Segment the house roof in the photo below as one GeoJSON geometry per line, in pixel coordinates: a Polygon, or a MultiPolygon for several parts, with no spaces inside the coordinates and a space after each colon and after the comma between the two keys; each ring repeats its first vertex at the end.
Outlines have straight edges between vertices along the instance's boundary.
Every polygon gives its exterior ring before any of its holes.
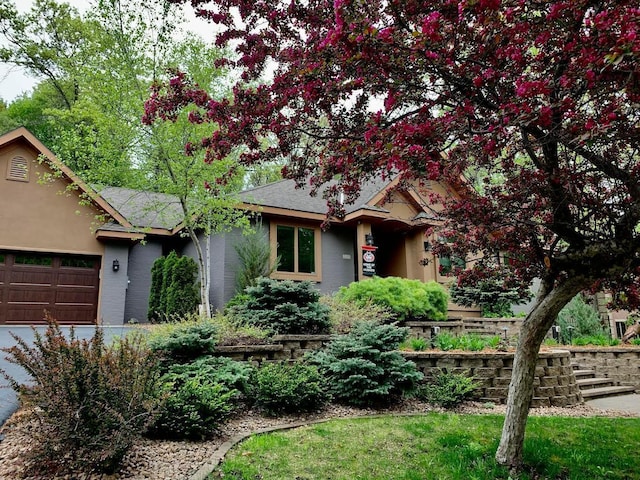
{"type": "Polygon", "coordinates": [[[74,185],[79,196],[84,195],[92,202],[97,209],[107,215],[109,219],[106,223],[97,228],[96,234],[97,238],[113,238],[140,239],[144,237],[144,233],[172,234],[182,220],[182,216],[177,198],[169,195],[138,191],[115,187],[105,187],[101,189],[88,185],[54,155],[49,149],[23,126],[0,136],[0,145],[5,145],[21,141],[28,143],[45,158],[51,168],[61,174],[63,178],[74,185]]]}
{"type": "MultiPolygon", "coordinates": [[[[104,187],[98,190],[101,197],[105,200],[135,227],[145,229],[159,229],[172,230],[178,226],[184,218],[179,200],[176,196],[166,194],[134,190],[120,187],[104,187]]],[[[121,229],[122,225],[105,226],[105,228],[115,230],[121,229]]]]}
{"type": "MultiPolygon", "coordinates": [[[[245,204],[256,205],[306,213],[325,215],[327,211],[327,202],[321,195],[311,196],[308,188],[297,188],[294,180],[282,180],[270,184],[246,190],[240,193],[240,198],[245,204]]],[[[380,212],[389,212],[385,209],[369,203],[390,184],[390,180],[375,179],[364,182],[361,186],[361,193],[355,202],[351,204],[345,204],[345,214],[351,214],[361,209],[380,212]]]]}
{"type": "MultiPolygon", "coordinates": [[[[146,234],[173,235],[182,228],[183,215],[179,199],[171,195],[141,191],[117,187],[93,187],[86,184],[31,133],[26,128],[21,127],[0,137],[0,144],[6,144],[22,138],[44,155],[51,166],[58,171],[78,188],[80,194],[84,194],[101,210],[111,218],[97,229],[98,238],[142,239],[146,234]]],[[[283,180],[240,192],[241,207],[285,217],[294,217],[322,221],[326,220],[327,207],[326,200],[320,195],[311,197],[309,188],[297,188],[294,180],[283,180]]],[[[398,178],[389,180],[378,178],[364,181],[361,186],[360,194],[354,203],[346,204],[344,221],[348,221],[366,216],[384,218],[390,214],[390,210],[386,208],[383,200],[390,189],[398,183],[398,178]]],[[[407,196],[414,205],[419,206],[418,212],[413,221],[435,220],[437,216],[415,190],[407,192],[407,196]]]]}

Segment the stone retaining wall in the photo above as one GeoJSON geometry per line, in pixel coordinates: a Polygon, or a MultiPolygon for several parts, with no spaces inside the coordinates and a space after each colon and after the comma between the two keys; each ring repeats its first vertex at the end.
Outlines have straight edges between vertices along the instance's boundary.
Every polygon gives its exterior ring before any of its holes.
{"type": "Polygon", "coordinates": [[[243,361],[250,361],[259,364],[265,361],[288,361],[297,359],[303,357],[307,352],[321,349],[325,345],[331,340],[332,335],[277,335],[272,338],[272,344],[256,345],[220,346],[216,347],[216,351],[219,355],[228,357],[234,360],[243,361]]]}
{"type": "MultiPolygon", "coordinates": [[[[478,394],[482,402],[506,403],[513,362],[513,352],[411,352],[402,351],[402,356],[416,363],[419,370],[428,378],[441,369],[456,373],[463,373],[473,376],[479,384],[478,394]]],[[[563,350],[540,352],[534,380],[534,397],[531,406],[568,406],[582,403],[583,399],[577,386],[573,372],[570,352],[563,350]]],[[[300,358],[310,351],[320,349],[332,339],[330,335],[283,335],[273,337],[273,345],[219,346],[216,350],[219,355],[226,356],[239,361],[251,361],[257,364],[269,361],[292,361],[300,358]]]]}
{"type": "MultiPolygon", "coordinates": [[[[445,369],[449,372],[466,374],[474,377],[479,386],[478,393],[481,401],[499,403],[506,403],[513,364],[513,352],[402,352],[404,357],[416,363],[418,369],[424,373],[426,377],[431,377],[441,369],[445,369]]],[[[557,350],[540,353],[535,373],[532,407],[551,406],[569,406],[582,403],[583,399],[576,381],[571,364],[571,357],[569,351],[557,350]]]]}
{"type": "Polygon", "coordinates": [[[597,377],[604,377],[609,378],[622,385],[631,385],[640,390],[640,347],[567,347],[571,354],[572,362],[585,369],[590,369],[595,370],[597,377]]]}
{"type": "Polygon", "coordinates": [[[466,334],[496,335],[505,336],[511,338],[518,335],[524,318],[478,318],[474,317],[466,318],[454,318],[450,317],[448,321],[407,321],[400,324],[410,328],[410,336],[429,339],[432,337],[433,327],[439,327],[441,333],[448,333],[455,336],[466,334]]]}

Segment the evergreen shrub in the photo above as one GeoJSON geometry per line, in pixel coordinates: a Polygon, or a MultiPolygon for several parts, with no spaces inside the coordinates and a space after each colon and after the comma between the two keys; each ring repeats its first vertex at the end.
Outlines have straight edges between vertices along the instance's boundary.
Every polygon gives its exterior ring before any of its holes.
{"type": "Polygon", "coordinates": [[[470,307],[477,305],[481,308],[481,316],[487,318],[501,318],[514,316],[512,306],[525,303],[532,298],[532,294],[530,290],[522,287],[513,287],[506,285],[503,279],[499,277],[491,277],[480,281],[476,285],[463,286],[453,285],[450,289],[450,293],[452,301],[461,306],[470,307]]]}
{"type": "Polygon", "coordinates": [[[571,343],[571,340],[581,337],[593,337],[604,336],[608,338],[607,332],[604,330],[597,312],[591,306],[586,303],[582,294],[578,294],[560,311],[556,323],[560,328],[560,339],[562,343],[571,343]],[[574,328],[570,334],[569,327],[574,328]]]}
{"type": "Polygon", "coordinates": [[[215,323],[208,319],[195,317],[197,319],[164,324],[153,329],[148,335],[147,342],[150,348],[161,356],[167,363],[185,363],[205,355],[213,355],[217,342],[218,329],[215,323]]]}
{"type": "Polygon", "coordinates": [[[255,286],[259,278],[268,277],[277,268],[278,260],[271,266],[271,246],[266,232],[260,228],[262,228],[259,223],[255,230],[244,236],[242,240],[238,243],[234,244],[234,248],[239,258],[240,268],[237,274],[236,281],[237,291],[241,293],[249,286],[255,286]]]}
{"type": "Polygon", "coordinates": [[[273,334],[315,334],[328,333],[330,329],[329,308],[319,302],[320,295],[310,282],[279,281],[266,278],[260,278],[255,286],[246,288],[245,292],[235,304],[227,309],[227,313],[231,315],[235,321],[241,324],[256,326],[266,330],[273,334]]]}
{"type": "Polygon", "coordinates": [[[47,328],[44,336],[34,329],[33,347],[15,335],[16,345],[3,350],[10,362],[20,366],[30,374],[32,382],[22,386],[9,377],[11,386],[19,392],[28,412],[35,417],[38,427],[30,431],[33,441],[25,453],[37,468],[43,468],[48,479],[58,473],[64,476],[70,471],[84,471],[91,470],[110,474],[116,472],[134,440],[142,434],[153,420],[159,405],[159,372],[156,359],[145,345],[141,335],[129,335],[110,347],[105,345],[102,329],[97,327],[90,340],[78,340],[72,327],[67,337],[53,318],[47,315],[47,328]]]}
{"type": "Polygon", "coordinates": [[[396,277],[373,277],[370,279],[351,283],[348,287],[340,287],[338,298],[344,301],[351,301],[361,305],[366,305],[368,301],[381,306],[392,312],[395,320],[401,321],[413,319],[425,319],[438,321],[447,320],[448,295],[443,286],[434,281],[426,282],[396,277]]]}
{"type": "Polygon", "coordinates": [[[473,396],[474,391],[477,387],[472,377],[462,374],[452,373],[442,370],[435,375],[432,382],[426,383],[418,387],[415,394],[417,398],[432,404],[441,406],[445,408],[451,408],[456,406],[473,396]]]}
{"type": "Polygon", "coordinates": [[[252,385],[252,397],[256,406],[268,415],[273,416],[283,414],[314,411],[326,404],[330,398],[326,388],[324,379],[316,367],[299,362],[291,364],[281,362],[264,364],[256,371],[252,385]]]}
{"type": "Polygon", "coordinates": [[[153,322],[168,321],[173,317],[186,315],[195,312],[200,302],[200,298],[197,280],[198,265],[191,257],[179,257],[174,250],[167,256],[156,259],[151,269],[151,286],[149,298],[148,319],[153,322]]]}
{"type": "Polygon", "coordinates": [[[249,384],[254,368],[246,362],[239,362],[223,357],[204,356],[190,363],[171,365],[161,379],[163,390],[167,397],[156,421],[149,430],[148,435],[162,438],[199,440],[211,437],[231,414],[236,410],[242,398],[249,391],[249,384]]]}
{"type": "Polygon", "coordinates": [[[400,343],[406,339],[409,329],[398,327],[394,324],[382,325],[371,322],[362,322],[355,325],[349,334],[338,336],[327,345],[324,350],[313,352],[308,357],[311,364],[317,365],[320,371],[327,379],[329,392],[336,401],[354,406],[365,406],[390,403],[404,393],[412,390],[417,382],[422,378],[422,374],[416,370],[415,364],[404,359],[398,350],[400,343]]]}

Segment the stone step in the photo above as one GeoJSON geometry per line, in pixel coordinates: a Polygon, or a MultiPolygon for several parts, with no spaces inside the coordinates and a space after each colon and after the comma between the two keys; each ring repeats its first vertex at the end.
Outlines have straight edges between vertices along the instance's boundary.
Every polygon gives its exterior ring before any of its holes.
{"type": "Polygon", "coordinates": [[[577,379],[576,383],[583,393],[585,390],[590,389],[601,387],[610,386],[614,386],[614,380],[607,378],[585,378],[581,379],[577,379]]]}
{"type": "Polygon", "coordinates": [[[584,399],[591,398],[595,398],[604,397],[627,394],[634,393],[636,388],[632,386],[612,386],[608,387],[594,388],[583,390],[581,392],[584,399]]]}
{"type": "Polygon", "coordinates": [[[595,370],[587,369],[579,369],[573,371],[574,375],[575,376],[577,380],[583,378],[594,378],[596,373],[595,370]]]}

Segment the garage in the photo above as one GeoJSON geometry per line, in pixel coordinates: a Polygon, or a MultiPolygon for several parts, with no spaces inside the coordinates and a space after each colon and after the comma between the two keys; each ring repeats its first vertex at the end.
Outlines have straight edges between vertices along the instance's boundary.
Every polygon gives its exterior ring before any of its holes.
{"type": "Polygon", "coordinates": [[[0,251],[0,325],[43,323],[44,312],[47,311],[62,324],[89,324],[96,322],[99,291],[100,265],[100,257],[96,256],[62,255],[30,252],[0,251]]]}

